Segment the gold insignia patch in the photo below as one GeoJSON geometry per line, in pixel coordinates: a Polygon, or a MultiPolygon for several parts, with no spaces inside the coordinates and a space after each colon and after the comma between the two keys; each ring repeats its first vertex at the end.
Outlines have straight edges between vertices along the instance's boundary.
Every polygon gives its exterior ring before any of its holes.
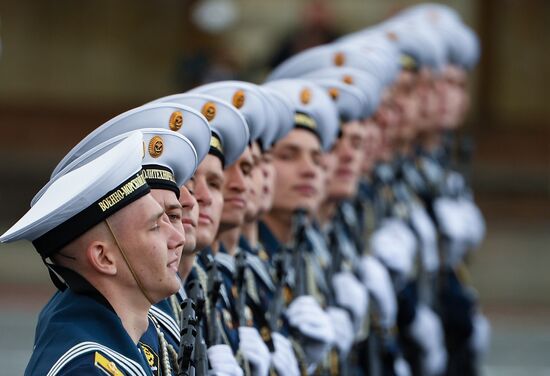
{"type": "Polygon", "coordinates": [[[176,111],[171,114],[169,121],[169,128],[174,131],[178,131],[182,126],[183,122],[183,116],[181,112],[182,111],[176,111]]]}
{"type": "Polygon", "coordinates": [[[244,91],[240,90],[238,90],[233,96],[232,103],[234,106],[235,107],[238,109],[242,108],[245,102],[245,96],[244,91]]]}
{"type": "Polygon", "coordinates": [[[260,333],[261,337],[265,343],[266,342],[271,341],[272,337],[271,336],[271,332],[267,326],[262,326],[260,330],[260,333]]]}
{"type": "Polygon", "coordinates": [[[352,85],[354,82],[353,77],[348,75],[346,75],[344,76],[342,81],[347,84],[350,85],[352,85]]]}
{"type": "Polygon", "coordinates": [[[345,54],[341,52],[339,52],[334,55],[334,59],[333,61],[335,66],[343,66],[345,63],[345,54]]]}
{"type": "Polygon", "coordinates": [[[162,154],[163,150],[163,141],[161,137],[159,136],[154,136],[150,141],[148,150],[150,155],[154,158],[157,158],[162,154]]]}
{"type": "Polygon", "coordinates": [[[95,352],[94,363],[95,366],[101,369],[105,372],[110,375],[117,376],[124,376],[124,374],[119,370],[118,369],[114,362],[113,362],[109,360],[99,352],[95,352]]]}
{"type": "Polygon", "coordinates": [[[216,115],[216,107],[214,103],[212,102],[207,102],[202,108],[201,112],[210,123],[215,117],[216,115]]]}
{"type": "Polygon", "coordinates": [[[306,88],[302,90],[300,94],[300,99],[303,104],[307,104],[310,102],[311,98],[312,95],[310,90],[306,88]]]}
{"type": "Polygon", "coordinates": [[[155,376],[159,375],[160,365],[160,358],[150,346],[142,342],[138,342],[141,348],[149,366],[152,372],[155,376]]]}
{"type": "Polygon", "coordinates": [[[333,100],[337,100],[340,94],[338,89],[336,88],[330,88],[329,91],[329,93],[333,100]]]}
{"type": "Polygon", "coordinates": [[[267,261],[269,260],[269,256],[265,250],[264,249],[260,249],[258,253],[259,258],[263,261],[267,261]]]}
{"type": "Polygon", "coordinates": [[[232,330],[234,327],[233,323],[233,319],[229,311],[225,309],[222,309],[223,321],[227,327],[228,329],[232,330]]]}
{"type": "Polygon", "coordinates": [[[286,305],[290,304],[291,300],[292,302],[293,295],[291,290],[288,286],[284,286],[283,291],[283,298],[286,305]]]}

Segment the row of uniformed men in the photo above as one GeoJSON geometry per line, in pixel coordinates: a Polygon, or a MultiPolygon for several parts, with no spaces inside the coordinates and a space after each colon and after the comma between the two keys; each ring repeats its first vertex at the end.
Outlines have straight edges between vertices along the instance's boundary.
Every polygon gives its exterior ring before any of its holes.
{"type": "Polygon", "coordinates": [[[306,50],[278,66],[263,85],[234,81],[213,83],[161,99],[122,114],[100,126],[75,146],[55,168],[49,182],[35,197],[27,214],[0,238],[1,242],[31,239],[59,289],[39,315],[34,350],[25,374],[63,375],[67,374],[156,375],[183,374],[263,375],[334,374],[405,375],[476,374],[476,361],[487,342],[488,324],[476,307],[475,299],[459,277],[465,257],[483,238],[483,221],[466,182],[453,168],[448,135],[461,123],[468,108],[466,76],[479,57],[477,38],[452,9],[437,5],[421,5],[406,10],[382,24],[347,36],[335,43],[306,50]]]}

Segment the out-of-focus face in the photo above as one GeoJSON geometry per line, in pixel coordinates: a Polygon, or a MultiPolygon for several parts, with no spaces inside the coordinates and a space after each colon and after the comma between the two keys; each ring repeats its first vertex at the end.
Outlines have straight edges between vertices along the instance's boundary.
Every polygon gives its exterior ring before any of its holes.
{"type": "Polygon", "coordinates": [[[365,132],[365,137],[363,147],[362,175],[369,175],[373,169],[379,157],[381,148],[382,137],[381,132],[378,126],[373,119],[368,119],[363,121],[363,125],[365,132]]]}
{"type": "Polygon", "coordinates": [[[329,152],[322,153],[321,160],[321,168],[322,178],[321,191],[322,201],[329,199],[329,184],[334,178],[335,173],[338,163],[338,157],[334,149],[329,152]]]}
{"type": "Polygon", "coordinates": [[[273,164],[273,158],[271,150],[263,153],[262,156],[260,166],[263,175],[262,182],[262,187],[260,197],[260,207],[259,216],[267,212],[271,209],[273,203],[274,193],[274,187],[276,176],[276,172],[275,168],[273,164]]]}
{"type": "Polygon", "coordinates": [[[432,131],[439,128],[441,119],[441,101],[436,83],[436,79],[431,71],[425,68],[422,68],[419,73],[418,79],[418,83],[416,86],[416,95],[418,95],[421,104],[420,109],[420,115],[418,125],[418,129],[421,131],[432,131]]]}
{"type": "Polygon", "coordinates": [[[469,104],[468,95],[466,89],[465,71],[457,66],[448,65],[444,71],[442,77],[439,81],[438,88],[442,101],[442,117],[441,124],[443,128],[450,129],[455,129],[460,125],[468,108],[469,104]]]}
{"type": "Polygon", "coordinates": [[[407,142],[413,139],[415,135],[417,125],[419,121],[421,104],[419,98],[415,93],[416,77],[415,73],[408,71],[402,71],[399,76],[399,78],[393,88],[392,92],[393,100],[400,109],[401,115],[397,138],[403,142],[407,142]]]}
{"type": "Polygon", "coordinates": [[[398,136],[400,117],[401,116],[400,109],[395,103],[390,92],[386,91],[382,97],[381,103],[373,118],[373,119],[379,127],[382,133],[380,154],[380,158],[384,160],[390,160],[393,154],[393,148],[398,136]]]}
{"type": "Polygon", "coordinates": [[[239,227],[243,224],[247,206],[248,191],[252,189],[253,184],[252,179],[252,173],[254,165],[252,156],[251,147],[247,147],[236,162],[224,170],[224,184],[222,189],[224,202],[221,221],[218,232],[222,232],[234,228],[239,227]]]}
{"type": "MultiPolygon", "coordinates": [[[[182,250],[185,238],[181,224],[181,213],[179,221],[175,218],[170,219],[164,207],[171,208],[170,212],[181,211],[174,192],[162,190],[153,190],[151,194],[146,195],[112,215],[108,220],[112,225],[119,245],[123,250],[144,291],[153,302],[157,302],[168,297],[178,291],[180,283],[177,273],[182,250]],[[153,196],[157,195],[157,201],[153,196]],[[159,204],[159,200],[164,203],[159,204]]],[[[120,283],[133,290],[140,289],[135,278],[128,268],[121,254],[120,259],[121,270],[117,270],[120,283]]]]}
{"type": "Polygon", "coordinates": [[[222,213],[224,200],[222,191],[224,182],[224,175],[221,160],[214,155],[208,154],[199,165],[193,179],[193,188],[196,199],[198,203],[199,211],[197,233],[197,242],[196,249],[199,251],[212,244],[218,231],[220,221],[222,213]]]}
{"type": "Polygon", "coordinates": [[[274,199],[272,210],[291,212],[298,208],[303,208],[313,213],[322,198],[323,175],[321,170],[322,162],[322,153],[319,139],[312,132],[302,129],[294,129],[283,139],[276,143],[272,151],[273,157],[273,163],[276,173],[274,199]]]}
{"type": "Polygon", "coordinates": [[[180,187],[180,194],[179,201],[182,207],[182,215],[181,222],[182,222],[186,237],[186,242],[183,250],[184,254],[191,254],[196,252],[197,231],[199,212],[199,207],[196,199],[194,195],[194,178],[191,178],[184,186],[180,187]]]}
{"type": "Polygon", "coordinates": [[[365,129],[360,121],[352,121],[341,126],[341,135],[337,141],[332,152],[336,155],[337,161],[336,167],[332,178],[328,183],[328,197],[335,200],[340,200],[352,198],[356,193],[361,172],[361,167],[363,156],[363,150],[365,134],[365,129]]]}
{"type": "Polygon", "coordinates": [[[245,218],[245,222],[251,222],[257,219],[260,212],[262,204],[261,203],[264,184],[264,174],[262,168],[263,161],[262,160],[262,154],[258,143],[254,143],[251,147],[251,154],[253,162],[253,167],[251,173],[251,185],[247,191],[245,218]]]}

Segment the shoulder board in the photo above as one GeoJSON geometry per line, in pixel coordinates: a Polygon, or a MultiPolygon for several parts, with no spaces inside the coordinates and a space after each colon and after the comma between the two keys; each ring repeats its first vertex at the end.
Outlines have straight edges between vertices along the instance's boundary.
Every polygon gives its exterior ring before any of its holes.
{"type": "Polygon", "coordinates": [[[180,339],[179,329],[178,325],[172,317],[160,309],[152,305],[149,313],[157,320],[159,324],[171,334],[176,340],[178,343],[180,339]]]}
{"type": "MultiPolygon", "coordinates": [[[[120,367],[124,372],[124,374],[132,376],[147,376],[147,374],[139,363],[101,344],[93,342],[83,342],[74,346],[62,355],[52,367],[46,376],[55,376],[70,362],[77,357],[96,351],[96,355],[99,350],[103,354],[100,354],[105,360],[114,364],[107,369],[116,369],[116,371],[121,372],[118,368],[120,367]],[[108,361],[108,357],[113,360],[108,361]]],[[[115,375],[115,373],[110,373],[106,370],[108,374],[115,375]]]]}

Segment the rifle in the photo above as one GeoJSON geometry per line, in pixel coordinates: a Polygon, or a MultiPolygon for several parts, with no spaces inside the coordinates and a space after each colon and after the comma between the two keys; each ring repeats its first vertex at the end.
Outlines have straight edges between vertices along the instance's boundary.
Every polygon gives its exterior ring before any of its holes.
{"type": "Polygon", "coordinates": [[[193,360],[193,364],[195,368],[195,376],[203,376],[207,375],[208,369],[208,364],[206,346],[203,330],[201,323],[204,323],[205,298],[203,289],[198,280],[193,279],[188,282],[186,287],[190,298],[194,303],[196,307],[195,314],[196,312],[196,323],[197,335],[195,339],[195,347],[193,360]]]}
{"type": "Polygon", "coordinates": [[[298,208],[294,211],[292,219],[292,236],[293,246],[291,247],[292,251],[292,256],[294,267],[294,287],[293,296],[296,297],[308,294],[307,293],[307,280],[305,262],[304,258],[306,250],[305,249],[305,233],[307,222],[307,213],[305,209],[298,208]]]}
{"type": "Polygon", "coordinates": [[[191,299],[185,299],[181,304],[182,312],[181,312],[180,335],[180,346],[178,356],[178,360],[179,370],[176,376],[190,376],[190,369],[192,361],[192,355],[195,343],[197,332],[195,326],[196,322],[195,309],[195,305],[191,299]]]}
{"type": "Polygon", "coordinates": [[[247,266],[246,265],[246,253],[241,250],[235,254],[235,273],[234,278],[235,284],[238,294],[236,305],[236,309],[238,317],[239,325],[243,327],[247,326],[247,322],[245,314],[246,300],[246,279],[245,274],[247,266]]]}
{"type": "Polygon", "coordinates": [[[340,250],[340,246],[336,232],[334,228],[328,233],[328,246],[331,256],[331,262],[326,269],[325,273],[327,282],[329,286],[329,293],[327,297],[327,304],[330,306],[336,306],[336,294],[333,287],[332,282],[334,275],[339,272],[342,268],[343,256],[340,250]]]}
{"type": "Polygon", "coordinates": [[[203,262],[206,267],[208,280],[207,285],[209,316],[207,319],[208,337],[208,345],[211,346],[216,345],[221,343],[220,335],[217,323],[217,312],[216,308],[218,299],[220,295],[220,288],[223,281],[216,263],[211,254],[200,254],[203,255],[203,262]]]}
{"type": "Polygon", "coordinates": [[[269,308],[269,323],[272,330],[277,331],[280,329],[279,324],[279,318],[283,310],[284,304],[284,298],[283,293],[287,277],[287,272],[290,265],[289,254],[288,249],[284,246],[274,255],[273,262],[275,269],[277,279],[275,292],[269,308]]]}

